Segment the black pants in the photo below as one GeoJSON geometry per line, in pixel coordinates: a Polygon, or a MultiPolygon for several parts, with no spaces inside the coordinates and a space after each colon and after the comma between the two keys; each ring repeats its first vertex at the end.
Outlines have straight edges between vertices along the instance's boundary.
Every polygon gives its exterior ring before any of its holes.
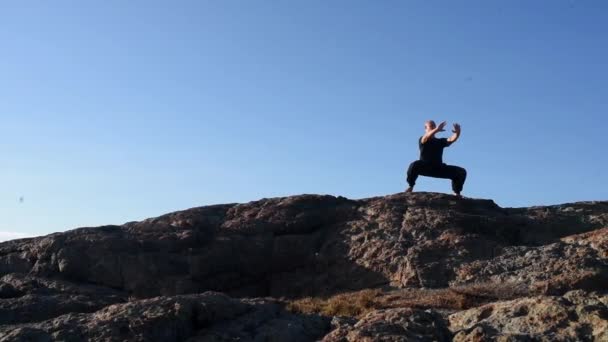
{"type": "Polygon", "coordinates": [[[419,175],[437,178],[451,179],[452,183],[452,188],[454,192],[459,194],[462,190],[467,174],[465,169],[457,166],[455,166],[437,163],[432,163],[418,160],[411,163],[407,172],[407,181],[409,186],[413,187],[419,175]]]}

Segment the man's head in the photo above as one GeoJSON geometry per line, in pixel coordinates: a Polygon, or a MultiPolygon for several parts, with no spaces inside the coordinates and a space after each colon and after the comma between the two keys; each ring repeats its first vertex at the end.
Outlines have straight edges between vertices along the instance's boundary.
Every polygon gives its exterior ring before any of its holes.
{"type": "Polygon", "coordinates": [[[425,132],[428,132],[436,128],[436,125],[434,121],[433,120],[429,120],[425,122],[425,132]]]}

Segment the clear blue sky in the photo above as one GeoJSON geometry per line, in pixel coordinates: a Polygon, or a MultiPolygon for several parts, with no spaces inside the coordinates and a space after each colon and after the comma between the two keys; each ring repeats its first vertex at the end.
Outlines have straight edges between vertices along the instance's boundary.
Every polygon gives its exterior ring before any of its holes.
{"type": "MultiPolygon", "coordinates": [[[[359,198],[395,193],[405,189],[404,169],[418,156],[417,142],[427,118],[462,123],[462,139],[444,152],[445,161],[468,168],[465,196],[494,199],[500,206],[521,206],[608,199],[608,154],[605,150],[608,106],[608,1],[374,1],[55,1],[3,2],[0,6],[0,231],[34,236],[84,226],[123,223],[195,206],[305,193],[320,193],[359,198]]],[[[416,190],[450,192],[449,180],[420,179],[416,190]]]]}

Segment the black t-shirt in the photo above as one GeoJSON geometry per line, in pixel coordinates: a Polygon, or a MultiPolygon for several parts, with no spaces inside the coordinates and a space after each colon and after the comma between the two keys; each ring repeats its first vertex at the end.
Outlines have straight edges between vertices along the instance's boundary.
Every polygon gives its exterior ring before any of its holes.
{"type": "Polygon", "coordinates": [[[419,160],[435,163],[442,164],[442,156],[444,148],[451,145],[447,138],[434,138],[428,139],[424,145],[421,141],[422,137],[420,137],[419,142],[420,156],[419,160]]]}

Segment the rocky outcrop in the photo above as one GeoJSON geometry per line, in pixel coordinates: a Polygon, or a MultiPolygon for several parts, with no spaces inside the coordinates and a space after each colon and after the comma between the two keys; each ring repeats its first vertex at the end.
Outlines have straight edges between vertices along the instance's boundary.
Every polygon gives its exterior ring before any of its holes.
{"type": "Polygon", "coordinates": [[[51,318],[68,313],[93,312],[112,304],[126,302],[128,297],[125,293],[104,287],[84,284],[76,284],[61,280],[40,278],[14,273],[0,278],[0,325],[39,321],[51,318]]]}
{"type": "Polygon", "coordinates": [[[392,309],[380,310],[371,312],[355,323],[337,319],[331,322],[335,329],[330,333],[324,337],[323,342],[345,342],[368,341],[451,341],[452,334],[448,329],[446,322],[439,314],[430,310],[425,311],[407,308],[401,308],[399,309],[392,309]]]}
{"type": "MultiPolygon", "coordinates": [[[[236,298],[269,297],[286,300],[308,296],[325,296],[349,291],[373,288],[481,289],[514,288],[511,294],[494,298],[561,298],[574,290],[603,294],[608,282],[608,202],[583,202],[544,207],[502,208],[490,200],[459,199],[449,195],[430,193],[399,194],[353,201],[342,197],[311,195],[266,199],[244,204],[229,204],[194,208],[124,225],[77,229],[41,237],[9,241],[0,244],[0,318],[5,334],[29,334],[57,339],[53,334],[96,326],[104,309],[161,306],[165,303],[200,302],[196,296],[207,291],[221,292],[236,298]]],[[[473,338],[480,328],[486,336],[500,336],[500,325],[467,326],[450,323],[451,332],[442,328],[433,329],[431,336],[422,328],[434,323],[439,328],[453,311],[453,304],[450,309],[428,312],[419,308],[387,308],[338,327],[315,328],[331,334],[326,340],[353,340],[385,335],[385,340],[399,340],[399,336],[428,336],[420,339],[441,340],[452,334],[473,338]]],[[[273,307],[287,316],[279,302],[225,299],[236,306],[273,307]]],[[[195,324],[170,337],[178,340],[198,335],[204,329],[195,324]]],[[[237,315],[226,320],[235,324],[231,331],[239,331],[237,315]]],[[[88,337],[104,340],[106,332],[88,337]]],[[[293,323],[303,318],[294,314],[288,321],[293,323]]],[[[474,303],[486,303],[490,297],[482,297],[474,303]]]]}
{"type": "Polygon", "coordinates": [[[542,296],[488,304],[477,308],[455,313],[449,316],[450,328],[455,333],[454,341],[530,341],[534,340],[543,341],[608,341],[608,297],[578,290],[569,292],[559,297],[546,297],[542,296]]]}
{"type": "Polygon", "coordinates": [[[605,290],[608,283],[608,261],[606,257],[608,241],[607,230],[601,229],[590,233],[566,237],[558,242],[538,247],[516,246],[504,248],[502,254],[494,258],[462,264],[456,271],[456,279],[451,283],[461,285],[470,282],[499,283],[508,283],[526,287],[530,292],[548,294],[562,294],[572,289],[597,290],[605,290]]]}
{"type": "Polygon", "coordinates": [[[328,319],[316,316],[308,316],[296,315],[285,311],[282,306],[267,300],[237,300],[218,293],[207,292],[202,294],[168,297],[160,297],[121,304],[114,304],[93,313],[70,313],[48,320],[36,323],[24,324],[17,327],[0,327],[0,341],[81,341],[85,340],[100,341],[235,341],[264,341],[268,340],[283,341],[311,341],[322,337],[329,327],[328,319]]]}

